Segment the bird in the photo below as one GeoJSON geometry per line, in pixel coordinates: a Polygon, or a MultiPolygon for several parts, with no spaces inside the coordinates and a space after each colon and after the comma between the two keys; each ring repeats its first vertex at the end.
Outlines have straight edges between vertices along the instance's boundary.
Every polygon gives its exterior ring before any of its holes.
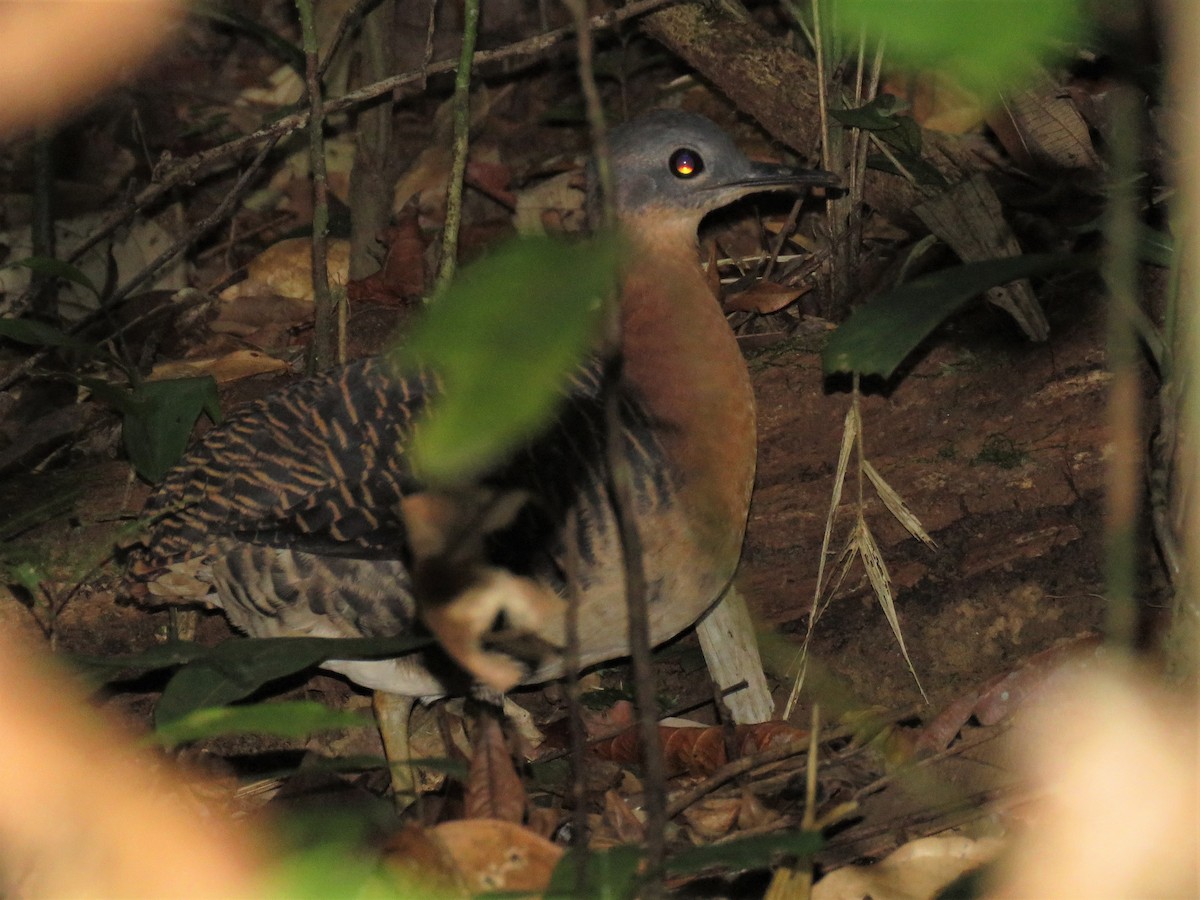
{"type": "MultiPolygon", "coordinates": [[[[565,606],[575,606],[580,668],[629,654],[625,575],[609,470],[617,453],[634,489],[629,516],[640,538],[651,642],[658,644],[693,626],[729,586],[741,554],[756,466],[756,412],[749,371],[700,262],[698,228],[705,215],[752,193],[837,186],[837,177],[823,171],[750,161],[725,131],[702,115],[660,109],[610,129],[611,208],[623,240],[617,303],[621,378],[613,384],[601,349],[572,372],[552,422],[466,488],[452,491],[423,483],[404,453],[415,423],[442,391],[436,372],[399,372],[386,356],[355,361],[240,407],[204,436],[166,476],[145,504],[143,534],[127,555],[130,592],[169,602],[203,602],[221,609],[235,628],[251,636],[392,637],[432,632],[441,643],[394,659],[328,660],[323,666],[374,692],[380,717],[405,718],[413,700],[462,692],[480,681],[535,684],[563,674],[565,606]],[[468,596],[480,601],[465,637],[443,614],[468,596]],[[525,624],[532,640],[510,639],[525,624]],[[397,697],[399,708],[377,701],[397,697]]],[[[388,753],[403,757],[402,739],[384,734],[388,753]]]]}

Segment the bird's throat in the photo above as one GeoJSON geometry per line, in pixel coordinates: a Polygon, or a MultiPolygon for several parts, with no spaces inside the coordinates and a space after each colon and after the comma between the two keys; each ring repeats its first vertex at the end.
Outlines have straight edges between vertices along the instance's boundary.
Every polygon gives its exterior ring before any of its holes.
{"type": "Polygon", "coordinates": [[[687,244],[664,247],[662,242],[640,246],[625,277],[621,302],[624,373],[628,386],[650,416],[679,490],[678,507],[703,552],[711,553],[718,568],[731,573],[740,552],[755,470],[756,438],[754,398],[747,368],[737,343],[699,265],[693,230],[687,244]]]}

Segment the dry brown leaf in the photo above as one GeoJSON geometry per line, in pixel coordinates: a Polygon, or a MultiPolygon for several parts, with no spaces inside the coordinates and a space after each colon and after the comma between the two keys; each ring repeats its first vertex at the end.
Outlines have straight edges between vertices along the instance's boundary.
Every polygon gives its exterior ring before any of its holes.
{"type": "Polygon", "coordinates": [[[782,816],[766,807],[756,795],[749,790],[743,790],[740,798],[736,824],[739,829],[744,830],[763,828],[781,820],[782,816]]]}
{"type": "Polygon", "coordinates": [[[811,290],[813,285],[795,286],[788,286],[767,282],[759,282],[747,290],[725,297],[724,304],[726,311],[752,312],[764,315],[780,311],[811,290]]]}
{"type": "Polygon", "coordinates": [[[917,900],[935,897],[938,892],[963,874],[989,862],[997,856],[1002,846],[998,839],[979,839],[953,836],[924,838],[905,844],[877,864],[862,867],[850,866],[830,873],[813,887],[811,900],[861,900],[865,897],[917,900]]]}
{"type": "Polygon", "coordinates": [[[1018,707],[1036,697],[1045,687],[1050,677],[1063,668],[1091,663],[1094,654],[1103,646],[1099,636],[1089,633],[1057,644],[1024,660],[1011,670],[996,676],[956,699],[922,730],[917,746],[921,751],[936,752],[948,747],[971,717],[977,718],[981,725],[995,724],[1011,716],[1018,707]]]}
{"type": "MultiPolygon", "coordinates": [[[[312,275],[312,246],[310,237],[298,237],[281,241],[266,249],[247,264],[247,278],[222,292],[220,296],[222,300],[229,301],[239,297],[268,294],[273,294],[309,301],[313,300],[312,275]]],[[[330,283],[344,285],[348,282],[350,247],[348,239],[329,239],[327,252],[330,283]]]]}
{"type": "Polygon", "coordinates": [[[616,837],[618,843],[639,844],[644,842],[646,837],[644,823],[621,794],[614,790],[607,790],[604,796],[604,806],[603,821],[616,837]]]}
{"type": "Polygon", "coordinates": [[[1009,154],[1020,166],[1059,169],[1100,169],[1102,162],[1093,145],[1088,126],[1069,93],[1045,75],[1033,85],[1017,93],[1004,96],[1001,104],[988,116],[988,123],[1009,154]]]}
{"type": "Polygon", "coordinates": [[[310,301],[272,294],[242,296],[217,304],[217,316],[209,325],[210,330],[217,333],[225,333],[245,337],[267,328],[290,328],[311,322],[313,314],[313,307],[310,301]]]}
{"type": "Polygon", "coordinates": [[[632,727],[635,723],[635,708],[629,700],[618,700],[608,708],[599,710],[584,708],[579,711],[586,737],[590,740],[595,740],[611,737],[632,727]]]}
{"type": "Polygon", "coordinates": [[[527,802],[524,786],[515,768],[500,724],[492,715],[482,715],[476,732],[474,750],[465,789],[464,802],[466,818],[475,819],[495,819],[518,823],[523,820],[527,802]]]}
{"type": "Polygon", "coordinates": [[[581,171],[577,168],[558,173],[516,193],[513,225],[521,236],[538,236],[546,234],[576,233],[584,229],[585,221],[584,203],[585,191],[585,180],[581,171]]]}
{"type": "Polygon", "coordinates": [[[433,830],[448,850],[471,893],[506,891],[513,892],[536,892],[546,889],[553,871],[563,854],[563,849],[529,830],[511,822],[483,819],[470,819],[439,824],[433,830]]]}
{"type": "Polygon", "coordinates": [[[154,367],[149,378],[153,381],[210,375],[219,383],[225,383],[262,374],[283,374],[292,371],[287,363],[256,350],[237,350],[220,357],[204,359],[195,359],[162,363],[154,367]]]}
{"type": "Polygon", "coordinates": [[[415,214],[405,214],[385,234],[387,249],[382,269],[365,278],[348,284],[348,297],[352,303],[366,301],[381,305],[406,305],[423,297],[426,287],[425,253],[427,242],[415,214]]]}
{"type": "Polygon", "coordinates": [[[707,797],[693,804],[683,811],[682,818],[698,838],[711,841],[727,834],[733,827],[739,816],[743,802],[737,797],[707,797]]]}
{"type": "MultiPolygon", "coordinates": [[[[740,725],[727,730],[722,726],[677,727],[660,724],[659,731],[666,769],[669,775],[687,774],[702,776],[710,775],[728,762],[727,743],[736,758],[752,755],[770,748],[807,741],[807,733],[783,722],[774,721],[753,725],[740,725]]],[[[601,758],[624,764],[634,764],[640,760],[640,739],[636,729],[630,729],[612,738],[593,745],[592,751],[601,758]]]]}

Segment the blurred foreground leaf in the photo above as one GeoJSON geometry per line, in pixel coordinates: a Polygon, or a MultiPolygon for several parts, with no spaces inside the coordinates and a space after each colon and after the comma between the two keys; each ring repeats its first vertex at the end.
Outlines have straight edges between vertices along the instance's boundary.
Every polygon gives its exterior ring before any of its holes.
{"type": "Polygon", "coordinates": [[[207,707],[220,706],[244,699],[272,681],[309,669],[329,659],[384,659],[397,656],[429,645],[431,638],[350,638],[342,639],[281,637],[277,638],[236,638],[225,641],[201,657],[190,660],[171,679],[164,690],[155,711],[156,726],[160,729],[193,712],[207,707]]]}
{"type": "Polygon", "coordinates": [[[615,285],[618,241],[611,237],[570,244],[548,238],[517,239],[465,269],[445,293],[434,300],[406,345],[393,353],[400,368],[429,367],[443,379],[444,393],[416,427],[411,451],[415,469],[430,482],[443,484],[464,482],[536,432],[552,414],[568,375],[581,361],[596,336],[604,300],[615,285]]]}
{"type": "Polygon", "coordinates": [[[335,710],[315,701],[277,701],[234,707],[211,707],[195,710],[156,729],[154,740],[169,748],[182,743],[233,734],[253,734],[302,738],[319,731],[368,726],[372,724],[371,716],[355,711],[335,710]]]}
{"type": "Polygon", "coordinates": [[[843,33],[856,42],[862,29],[871,37],[884,39],[889,58],[922,71],[935,70],[947,73],[969,89],[990,94],[1017,83],[1040,63],[1083,37],[1084,21],[1080,0],[839,0],[838,14],[843,33]]]}
{"type": "Polygon", "coordinates": [[[1068,269],[1092,266],[1096,261],[1090,257],[1062,254],[1044,254],[970,263],[922,276],[872,300],[854,313],[832,335],[822,355],[824,373],[844,372],[890,377],[903,360],[941,323],[969,301],[991,287],[1026,277],[1043,276],[1068,269]]]}

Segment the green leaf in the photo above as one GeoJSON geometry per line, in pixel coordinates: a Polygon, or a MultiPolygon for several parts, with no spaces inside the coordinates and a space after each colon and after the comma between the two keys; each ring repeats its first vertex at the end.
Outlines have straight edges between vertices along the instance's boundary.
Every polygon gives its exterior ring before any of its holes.
{"type": "Polygon", "coordinates": [[[824,373],[845,372],[890,377],[903,360],[942,322],[973,298],[991,287],[1026,277],[1042,276],[1068,269],[1096,265],[1091,257],[1061,254],[1046,254],[970,263],[923,276],[871,301],[851,315],[831,337],[822,354],[824,373]]]}
{"type": "Polygon", "coordinates": [[[67,655],[66,660],[74,666],[113,672],[125,672],[144,673],[182,665],[202,658],[211,653],[211,649],[195,642],[174,640],[152,646],[143,651],[132,654],[113,656],[67,655]]]}
{"type": "Polygon", "coordinates": [[[780,856],[808,857],[820,850],[824,843],[822,836],[817,832],[795,831],[735,839],[723,843],[697,847],[682,851],[668,858],[665,865],[667,872],[674,874],[695,874],[716,867],[738,871],[759,868],[771,868],[780,856]]]}
{"type": "Polygon", "coordinates": [[[234,707],[212,707],[196,710],[157,728],[153,736],[154,741],[168,748],[187,742],[234,734],[257,734],[284,737],[304,737],[319,731],[367,726],[371,724],[371,718],[358,711],[335,710],[315,701],[278,701],[234,707]]]}
{"type": "Polygon", "coordinates": [[[202,657],[189,661],[171,678],[161,696],[155,712],[156,725],[161,728],[199,709],[228,704],[243,699],[273,681],[311,668],[329,659],[381,659],[395,657],[429,645],[432,639],[425,637],[395,638],[348,638],[344,639],[284,637],[280,638],[236,638],[223,642],[202,657]]]}
{"type": "Polygon", "coordinates": [[[67,334],[53,325],[35,320],[4,317],[0,319],[0,336],[23,344],[46,348],[63,348],[89,354],[95,349],[92,344],[67,334]]]}
{"type": "Polygon", "coordinates": [[[900,124],[899,113],[907,109],[907,105],[902,103],[893,94],[881,93],[872,101],[860,107],[848,109],[828,109],[829,115],[844,126],[875,132],[879,132],[898,128],[900,124]]]}
{"type": "Polygon", "coordinates": [[[1018,81],[1043,60],[1078,42],[1084,32],[1084,15],[1079,0],[839,0],[838,20],[846,37],[857,42],[861,28],[869,35],[885,39],[888,58],[921,70],[934,69],[948,73],[968,88],[990,94],[1018,81]]]}
{"type": "Polygon", "coordinates": [[[573,900],[625,900],[634,896],[638,885],[638,870],[644,851],[637,846],[623,845],[600,851],[570,849],[562,858],[555,868],[544,896],[550,900],[569,898],[573,900]],[[577,876],[580,852],[585,854],[585,875],[581,881],[577,876]],[[581,883],[584,889],[582,895],[577,888],[581,883]]]}
{"type": "Polygon", "coordinates": [[[67,262],[50,257],[28,257],[8,264],[9,267],[23,267],[39,274],[56,277],[79,285],[99,298],[99,292],[88,276],[83,271],[67,262]]]}
{"type": "Polygon", "coordinates": [[[393,355],[402,369],[425,365],[442,376],[445,392],[416,426],[410,451],[417,471],[433,484],[464,482],[538,431],[554,412],[569,373],[578,365],[596,336],[604,298],[614,289],[618,245],[613,237],[569,244],[548,238],[517,239],[466,269],[447,291],[435,300],[406,345],[393,355]]]}
{"type": "Polygon", "coordinates": [[[140,476],[153,483],[159,481],[184,453],[194,425],[201,413],[206,413],[217,423],[221,421],[220,403],[215,380],[210,376],[140,383],[122,403],[124,444],[131,462],[140,476]]]}

